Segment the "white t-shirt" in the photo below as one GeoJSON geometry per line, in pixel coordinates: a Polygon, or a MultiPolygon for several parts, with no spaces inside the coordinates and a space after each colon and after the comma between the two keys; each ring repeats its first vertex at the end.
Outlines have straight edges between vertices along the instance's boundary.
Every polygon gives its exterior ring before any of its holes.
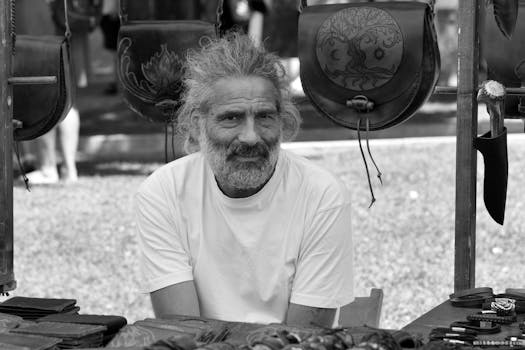
{"type": "Polygon", "coordinates": [[[289,303],[322,308],[336,308],[353,301],[353,248],[350,227],[350,195],[345,186],[332,174],[300,156],[281,150],[274,174],[260,191],[248,198],[229,198],[219,189],[208,163],[200,152],[176,160],[156,170],[139,188],[134,201],[141,253],[140,262],[143,275],[142,292],[152,292],[177,283],[193,280],[198,294],[201,316],[220,320],[261,323],[284,322],[289,303]]]}

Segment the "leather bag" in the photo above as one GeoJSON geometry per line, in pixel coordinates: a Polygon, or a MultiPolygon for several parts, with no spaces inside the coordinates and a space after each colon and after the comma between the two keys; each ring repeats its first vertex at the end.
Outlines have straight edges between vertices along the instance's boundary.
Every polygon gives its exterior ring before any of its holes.
{"type": "Polygon", "coordinates": [[[440,67],[440,59],[432,8],[427,2],[371,2],[308,6],[304,0],[299,20],[299,57],[301,65],[300,76],[305,94],[320,113],[340,125],[351,129],[374,130],[384,129],[401,123],[414,114],[429,98],[438,80],[440,67]]]}
{"type": "MultiPolygon", "coordinates": [[[[488,6],[485,18],[485,31],[482,37],[482,55],[487,64],[487,78],[491,80],[496,80],[508,88],[525,87],[525,0],[519,0],[519,7],[517,17],[516,26],[511,37],[503,35],[494,16],[494,6],[488,6]]],[[[525,118],[525,97],[507,95],[505,99],[505,118],[525,118]]]]}
{"type": "Polygon", "coordinates": [[[67,39],[57,36],[46,36],[18,35],[16,38],[14,62],[14,77],[23,77],[54,76],[58,79],[54,85],[45,84],[15,85],[13,89],[14,98],[13,117],[22,122],[22,127],[14,130],[14,141],[21,141],[34,139],[46,133],[50,130],[65,117],[72,105],[73,86],[70,60],[69,45],[67,39]]]}
{"type": "MultiPolygon", "coordinates": [[[[85,33],[93,31],[97,26],[102,16],[102,6],[103,0],[67,0],[67,13],[70,30],[74,33],[85,33]]],[[[51,4],[52,7],[53,19],[58,28],[64,31],[66,27],[65,20],[65,8],[63,0],[53,0],[51,4]]],[[[110,0],[114,2],[119,0],[110,0]]]]}
{"type": "MultiPolygon", "coordinates": [[[[151,121],[167,123],[173,122],[177,111],[180,105],[180,98],[182,91],[182,79],[184,72],[184,63],[186,52],[190,49],[198,48],[203,39],[216,37],[218,30],[219,20],[216,24],[206,21],[191,19],[163,20],[128,20],[127,1],[123,0],[120,4],[121,25],[118,37],[117,59],[118,65],[118,77],[122,88],[124,100],[130,108],[140,116],[151,121]]],[[[222,9],[222,0],[218,2],[217,19],[222,9]]]]}

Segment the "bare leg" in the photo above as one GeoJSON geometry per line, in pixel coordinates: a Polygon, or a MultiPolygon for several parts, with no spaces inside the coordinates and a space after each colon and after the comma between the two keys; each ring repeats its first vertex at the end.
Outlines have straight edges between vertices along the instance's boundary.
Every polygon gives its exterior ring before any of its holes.
{"type": "Polygon", "coordinates": [[[80,121],[78,109],[73,106],[62,122],[58,125],[60,149],[62,153],[64,164],[62,176],[64,181],[73,182],[78,179],[76,164],[76,154],[78,146],[79,132],[79,127],[80,121]]]}
{"type": "Polygon", "coordinates": [[[32,184],[49,184],[58,182],[57,162],[55,148],[56,128],[53,128],[52,130],[33,141],[33,145],[38,159],[37,170],[34,171],[27,174],[27,177],[32,184]]]}

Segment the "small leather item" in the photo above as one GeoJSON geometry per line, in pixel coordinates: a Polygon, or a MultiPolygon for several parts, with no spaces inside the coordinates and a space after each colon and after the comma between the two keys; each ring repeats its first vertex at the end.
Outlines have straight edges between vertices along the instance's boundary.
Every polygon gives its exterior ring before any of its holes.
{"type": "MultiPolygon", "coordinates": [[[[102,6],[103,0],[67,0],[67,14],[70,28],[73,33],[85,33],[93,31],[97,27],[102,15],[102,6]]],[[[58,28],[64,31],[66,27],[65,20],[65,8],[63,0],[51,0],[51,6],[53,15],[53,19],[58,28]]]]}
{"type": "MultiPolygon", "coordinates": [[[[214,23],[204,21],[187,19],[169,20],[128,20],[127,1],[120,1],[121,25],[118,37],[117,59],[118,63],[118,76],[122,89],[124,99],[128,106],[141,117],[156,122],[170,123],[174,121],[181,102],[180,97],[183,89],[182,84],[185,55],[188,50],[198,48],[200,44],[206,37],[211,38],[216,36],[218,29],[214,23]]],[[[222,0],[219,4],[217,18],[222,10],[222,0]]]]}
{"type": "Polygon", "coordinates": [[[77,348],[98,347],[102,346],[103,334],[107,327],[95,325],[51,322],[42,322],[29,325],[11,330],[12,333],[16,333],[28,335],[34,335],[59,338],[62,340],[59,345],[60,348],[77,348]]]}
{"type": "Polygon", "coordinates": [[[452,305],[456,307],[481,307],[484,302],[488,299],[494,296],[492,288],[488,287],[478,287],[459,291],[448,296],[452,305]]]}
{"type": "Polygon", "coordinates": [[[59,312],[63,311],[75,305],[77,300],[73,299],[65,299],[43,298],[38,298],[17,296],[9,299],[1,303],[0,304],[0,309],[8,308],[12,308],[36,310],[41,310],[59,312]]]}
{"type": "Polygon", "coordinates": [[[106,327],[106,331],[104,331],[103,341],[103,345],[107,344],[119,330],[127,324],[127,319],[121,316],[103,315],[89,315],[85,314],[79,315],[57,314],[53,314],[35,320],[38,322],[49,322],[68,323],[81,324],[98,325],[106,327]]]}
{"type": "Polygon", "coordinates": [[[7,333],[0,333],[0,349],[9,350],[55,350],[57,345],[61,342],[61,339],[52,337],[34,336],[30,336],[17,334],[7,333]]]}
{"type": "Polygon", "coordinates": [[[341,126],[356,130],[364,130],[367,121],[371,131],[391,127],[402,122],[414,114],[430,96],[438,79],[440,67],[440,59],[433,19],[433,10],[429,4],[412,1],[395,2],[389,1],[309,6],[304,7],[299,17],[299,58],[301,63],[300,76],[305,93],[319,112],[341,126]]]}
{"type": "Polygon", "coordinates": [[[510,324],[517,321],[516,315],[501,316],[496,314],[497,313],[478,313],[476,314],[468,315],[466,320],[473,321],[486,322],[490,322],[500,324],[510,324]]]}
{"type": "MultiPolygon", "coordinates": [[[[487,79],[496,80],[508,88],[525,87],[525,0],[519,0],[519,8],[517,12],[517,19],[514,30],[510,38],[506,38],[501,31],[494,15],[494,5],[488,6],[485,18],[485,31],[482,37],[482,57],[486,60],[487,66],[487,79]]],[[[525,97],[507,95],[505,98],[505,118],[525,118],[525,97]]],[[[506,2],[511,3],[515,0],[506,2]]]]}
{"type": "Polygon", "coordinates": [[[16,50],[13,62],[14,66],[14,77],[56,76],[57,80],[56,84],[49,85],[45,84],[17,85],[13,86],[14,103],[13,108],[13,118],[22,122],[22,127],[14,130],[14,141],[21,141],[34,139],[46,133],[50,130],[65,117],[72,105],[73,88],[70,61],[69,45],[67,39],[57,36],[41,36],[19,35],[16,38],[16,50]]]}
{"type": "Polygon", "coordinates": [[[76,300],[72,299],[33,298],[25,297],[13,297],[0,304],[0,312],[21,317],[25,320],[34,320],[55,313],[76,313],[80,308],[75,306],[76,300]]]}
{"type": "Polygon", "coordinates": [[[458,329],[456,330],[462,329],[474,331],[478,334],[493,334],[501,332],[501,325],[494,323],[489,327],[481,327],[480,321],[476,320],[471,321],[456,321],[450,324],[450,329],[458,329]]]}

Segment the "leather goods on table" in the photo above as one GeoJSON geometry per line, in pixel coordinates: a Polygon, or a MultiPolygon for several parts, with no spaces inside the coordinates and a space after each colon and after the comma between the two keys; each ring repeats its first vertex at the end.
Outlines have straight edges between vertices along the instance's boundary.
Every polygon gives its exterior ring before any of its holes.
{"type": "Polygon", "coordinates": [[[25,77],[54,76],[58,81],[54,84],[13,85],[13,118],[22,122],[22,127],[14,130],[14,137],[15,141],[21,141],[34,139],[46,133],[65,117],[72,105],[73,88],[70,61],[69,45],[67,39],[57,36],[42,36],[18,35],[16,38],[15,53],[13,61],[14,77],[25,77]]]}
{"type": "Polygon", "coordinates": [[[53,314],[37,319],[36,322],[49,322],[70,323],[83,324],[98,325],[106,327],[103,336],[103,345],[107,344],[121,328],[127,324],[127,320],[123,316],[101,315],[89,315],[85,314],[77,315],[57,314],[53,314]]]}
{"type": "Polygon", "coordinates": [[[127,325],[121,329],[109,343],[108,347],[143,345],[149,345],[157,341],[175,336],[189,336],[196,341],[202,343],[210,343],[222,341],[229,334],[227,323],[218,321],[204,322],[197,318],[185,318],[185,320],[153,319],[148,319],[137,321],[132,325],[127,325]]]}
{"type": "Polygon", "coordinates": [[[9,332],[13,333],[53,337],[62,339],[58,346],[61,348],[98,347],[102,346],[103,334],[107,327],[104,326],[81,324],[50,322],[41,322],[14,329],[9,332]]]}
{"type": "MultiPolygon", "coordinates": [[[[519,7],[517,10],[517,20],[512,35],[506,38],[501,31],[494,15],[494,5],[488,6],[485,18],[485,30],[482,36],[481,50],[482,56],[486,61],[487,65],[487,78],[498,81],[507,87],[525,87],[525,0],[519,0],[519,7]]],[[[525,118],[525,97],[507,95],[505,99],[505,118],[525,118]]],[[[506,1],[510,3],[514,1],[506,1]]]]}
{"type": "Polygon", "coordinates": [[[121,26],[118,37],[117,59],[118,65],[117,71],[124,99],[129,107],[140,116],[155,122],[171,123],[175,120],[177,111],[180,105],[180,98],[182,91],[183,66],[186,53],[189,49],[196,49],[206,37],[215,37],[218,32],[219,20],[222,9],[222,0],[220,0],[217,9],[217,24],[181,16],[176,20],[133,20],[128,17],[128,0],[121,0],[120,5],[121,26]]]}
{"type": "Polygon", "coordinates": [[[465,289],[449,295],[449,298],[452,305],[456,307],[474,307],[472,308],[481,307],[483,303],[489,299],[495,297],[492,288],[488,287],[476,287],[478,288],[465,289]]]}
{"type": "Polygon", "coordinates": [[[36,298],[16,296],[0,303],[0,312],[19,316],[27,320],[33,320],[48,315],[58,313],[71,313],[78,312],[79,308],[75,306],[77,300],[73,299],[36,298]]]}
{"type": "Polygon", "coordinates": [[[433,19],[433,9],[429,4],[415,1],[391,2],[368,2],[309,6],[302,0],[303,8],[299,18],[299,57],[301,65],[300,74],[304,92],[319,112],[341,126],[356,130],[364,130],[367,124],[369,130],[379,130],[399,124],[414,114],[430,96],[438,79],[440,67],[440,59],[433,19]]]}
{"type": "Polygon", "coordinates": [[[48,337],[29,335],[24,335],[8,333],[0,333],[0,349],[7,350],[13,349],[22,350],[53,350],[58,349],[57,346],[62,340],[58,338],[48,337]]]}

